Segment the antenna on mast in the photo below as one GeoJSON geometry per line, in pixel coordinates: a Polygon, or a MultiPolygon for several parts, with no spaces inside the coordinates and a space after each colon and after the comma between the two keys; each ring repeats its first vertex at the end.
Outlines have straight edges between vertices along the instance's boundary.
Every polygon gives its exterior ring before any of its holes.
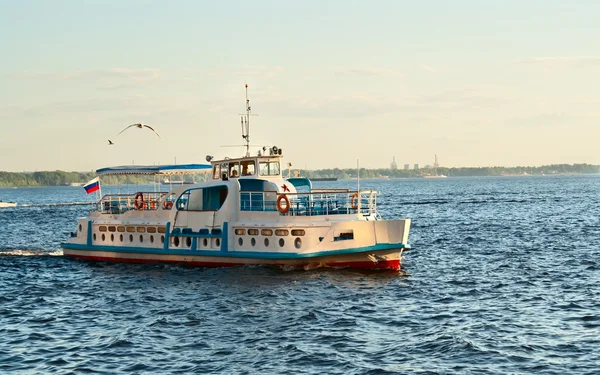
{"type": "Polygon", "coordinates": [[[251,107],[249,102],[248,93],[248,85],[246,82],[245,86],[246,94],[246,114],[241,114],[242,137],[245,141],[246,145],[245,144],[246,150],[246,157],[250,157],[250,153],[249,149],[250,147],[249,132],[249,119],[251,115],[251,107]]]}

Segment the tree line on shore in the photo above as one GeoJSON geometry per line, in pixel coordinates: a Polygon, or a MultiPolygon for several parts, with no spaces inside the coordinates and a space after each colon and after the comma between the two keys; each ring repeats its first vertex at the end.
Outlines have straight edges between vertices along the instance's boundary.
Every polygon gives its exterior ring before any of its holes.
{"type": "MultiPolygon", "coordinates": [[[[450,177],[486,176],[550,175],[561,174],[575,174],[600,173],[600,166],[589,164],[557,164],[538,167],[468,167],[450,168],[440,167],[436,169],[431,168],[413,169],[406,170],[402,169],[370,169],[360,168],[360,178],[414,178],[438,175],[444,175],[450,177]]],[[[40,171],[36,172],[0,172],[0,187],[49,186],[67,186],[71,184],[79,184],[87,182],[97,175],[93,172],[40,171]]],[[[357,169],[335,169],[305,170],[298,170],[300,176],[311,178],[328,178],[347,179],[356,178],[357,169]]],[[[138,184],[151,183],[155,180],[153,176],[126,175],[128,176],[112,176],[105,182],[109,184],[138,184]]],[[[195,181],[203,180],[206,176],[201,177],[194,177],[195,181]]],[[[192,177],[186,176],[186,182],[192,177]]]]}

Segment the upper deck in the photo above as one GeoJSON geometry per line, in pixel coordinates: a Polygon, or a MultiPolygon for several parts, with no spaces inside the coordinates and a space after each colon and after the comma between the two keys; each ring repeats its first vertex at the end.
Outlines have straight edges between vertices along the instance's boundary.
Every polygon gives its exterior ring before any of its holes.
{"type": "Polygon", "coordinates": [[[237,158],[226,158],[219,160],[212,160],[212,156],[207,156],[207,161],[210,161],[212,166],[212,176],[213,180],[227,180],[230,178],[240,178],[244,177],[257,178],[282,178],[282,173],[281,162],[283,150],[274,146],[268,149],[265,147],[255,156],[248,156],[237,158]]]}

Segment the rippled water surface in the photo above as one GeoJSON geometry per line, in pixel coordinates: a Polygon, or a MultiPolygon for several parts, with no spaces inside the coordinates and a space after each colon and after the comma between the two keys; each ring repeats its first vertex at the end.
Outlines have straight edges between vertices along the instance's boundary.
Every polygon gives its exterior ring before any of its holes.
{"type": "MultiPolygon", "coordinates": [[[[287,271],[262,267],[220,268],[190,268],[161,265],[130,265],[76,261],[63,258],[58,246],[74,228],[76,218],[85,214],[89,206],[50,206],[46,204],[89,201],[81,187],[18,189],[0,189],[0,200],[34,205],[0,209],[0,373],[49,374],[189,374],[357,374],[450,373],[505,374],[510,373],[597,374],[600,367],[600,176],[577,176],[393,180],[361,181],[361,187],[380,190],[378,205],[384,218],[412,217],[410,240],[413,249],[405,254],[402,273],[337,270],[287,271]]],[[[353,181],[314,184],[319,186],[354,187],[353,181]]]]}

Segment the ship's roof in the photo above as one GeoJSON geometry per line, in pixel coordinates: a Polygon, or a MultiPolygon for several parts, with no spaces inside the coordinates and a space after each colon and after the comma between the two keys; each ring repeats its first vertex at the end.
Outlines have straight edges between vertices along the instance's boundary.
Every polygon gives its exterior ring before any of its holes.
{"type": "Polygon", "coordinates": [[[95,171],[99,175],[172,175],[195,174],[208,172],[211,168],[211,164],[182,164],[178,165],[164,165],[142,166],[135,165],[127,166],[121,166],[102,168],[95,171]]]}

